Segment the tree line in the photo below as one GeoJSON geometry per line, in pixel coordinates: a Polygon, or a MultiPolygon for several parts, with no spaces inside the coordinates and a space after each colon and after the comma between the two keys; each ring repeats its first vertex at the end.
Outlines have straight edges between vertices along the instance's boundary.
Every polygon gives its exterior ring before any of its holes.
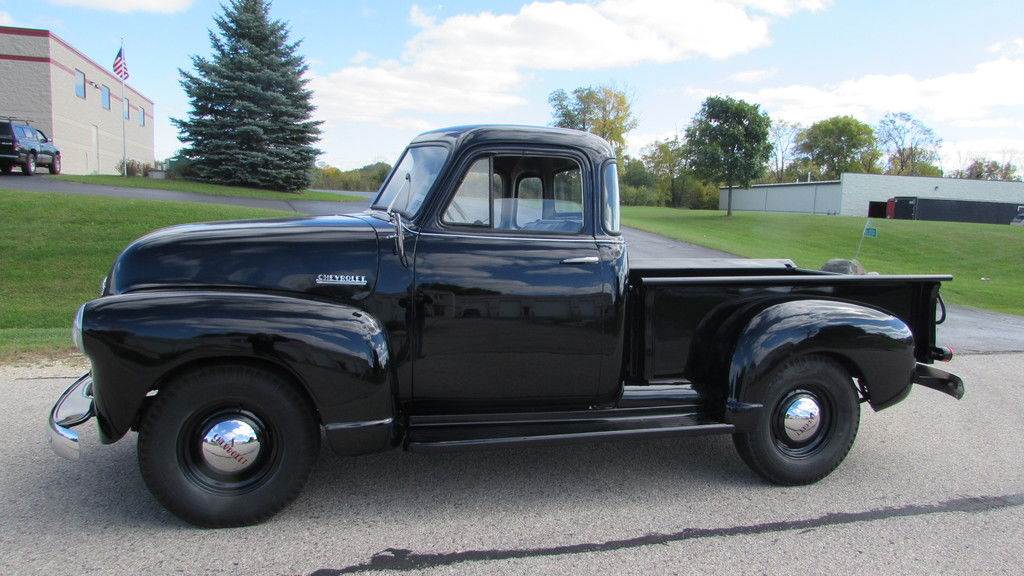
{"type": "MultiPolygon", "coordinates": [[[[835,116],[804,126],[779,119],[774,121],[757,105],[722,95],[707,98],[682,135],[650,143],[637,158],[625,154],[625,135],[637,125],[628,96],[616,87],[600,86],[554,91],[549,96],[554,126],[590,131],[608,140],[617,149],[623,204],[705,208],[718,208],[718,187],[727,187],[731,214],[731,188],[760,183],[833,180],[848,172],[916,176],[944,176],[938,164],[941,140],[932,129],[907,112],[887,113],[875,127],[848,115],[835,116]]],[[[945,177],[1019,181],[1018,169],[1014,164],[979,157],[945,177]]]]}

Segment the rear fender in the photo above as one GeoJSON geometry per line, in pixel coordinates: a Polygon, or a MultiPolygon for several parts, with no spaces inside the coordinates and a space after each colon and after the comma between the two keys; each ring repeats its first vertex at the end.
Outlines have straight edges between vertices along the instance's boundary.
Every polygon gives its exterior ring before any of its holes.
{"type": "Polygon", "coordinates": [[[292,376],[312,400],[332,445],[346,453],[361,453],[384,449],[394,442],[395,404],[389,349],[382,324],[365,312],[348,305],[275,294],[216,291],[146,291],[106,297],[87,303],[83,316],[83,346],[92,363],[96,411],[102,440],[108,443],[123,437],[136,419],[147,394],[188,368],[213,362],[254,361],[269,364],[292,376]]]}
{"type": "Polygon", "coordinates": [[[733,415],[744,413],[743,408],[757,404],[766,376],[789,358],[806,354],[818,354],[834,358],[850,370],[852,376],[858,377],[872,407],[877,410],[887,407],[903,399],[909,391],[916,365],[913,336],[910,329],[902,320],[880,311],[851,303],[823,300],[794,300],[769,306],[752,317],[737,339],[728,373],[728,397],[733,406],[733,415]]]}

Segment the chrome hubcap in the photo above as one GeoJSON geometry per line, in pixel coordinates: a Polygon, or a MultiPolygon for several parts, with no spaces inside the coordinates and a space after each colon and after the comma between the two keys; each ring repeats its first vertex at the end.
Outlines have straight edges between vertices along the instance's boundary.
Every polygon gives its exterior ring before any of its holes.
{"type": "Polygon", "coordinates": [[[795,443],[807,442],[815,436],[819,429],[821,422],[821,408],[816,398],[810,394],[802,393],[793,397],[783,409],[783,426],[785,434],[789,440],[795,443]]]}
{"type": "Polygon", "coordinates": [[[257,461],[262,443],[259,426],[250,419],[239,415],[214,422],[203,434],[201,440],[201,456],[206,465],[216,472],[227,474],[236,474],[249,468],[257,461]]]}

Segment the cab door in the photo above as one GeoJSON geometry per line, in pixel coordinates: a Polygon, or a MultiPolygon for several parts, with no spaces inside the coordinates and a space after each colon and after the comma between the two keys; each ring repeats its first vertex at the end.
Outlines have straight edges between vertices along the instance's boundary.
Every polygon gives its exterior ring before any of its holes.
{"type": "Polygon", "coordinates": [[[593,399],[600,372],[602,348],[594,344],[603,332],[606,294],[598,251],[583,196],[590,177],[583,162],[571,156],[483,154],[469,161],[457,186],[439,209],[436,226],[418,235],[415,259],[415,284],[420,331],[414,366],[413,398],[419,408],[443,411],[488,411],[551,406],[587,405],[593,399]]]}

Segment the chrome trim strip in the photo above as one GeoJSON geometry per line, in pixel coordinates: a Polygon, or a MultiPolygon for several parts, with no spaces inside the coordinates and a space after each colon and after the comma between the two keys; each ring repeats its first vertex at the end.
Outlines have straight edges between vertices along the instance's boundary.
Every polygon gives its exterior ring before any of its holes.
{"type": "Polygon", "coordinates": [[[357,421],[337,423],[331,423],[324,426],[326,430],[338,430],[369,427],[390,425],[395,420],[392,418],[385,418],[385,419],[366,421],[357,421]]]}
{"type": "Polygon", "coordinates": [[[595,256],[588,256],[590,257],[585,257],[567,258],[562,260],[560,264],[597,264],[599,261],[599,257],[595,256]]]}
{"type": "Polygon", "coordinates": [[[57,455],[73,460],[78,460],[80,456],[79,436],[77,432],[70,429],[85,422],[95,415],[92,393],[92,383],[91,373],[86,373],[62,393],[50,412],[48,419],[48,444],[57,455]]]}
{"type": "Polygon", "coordinates": [[[478,235],[451,233],[415,232],[418,234],[426,236],[441,237],[469,238],[472,239],[487,239],[511,241],[518,241],[522,240],[531,241],[544,241],[548,242],[553,241],[583,243],[594,243],[600,241],[592,237],[582,238],[541,237],[537,236],[505,236],[476,234],[478,235]]]}

